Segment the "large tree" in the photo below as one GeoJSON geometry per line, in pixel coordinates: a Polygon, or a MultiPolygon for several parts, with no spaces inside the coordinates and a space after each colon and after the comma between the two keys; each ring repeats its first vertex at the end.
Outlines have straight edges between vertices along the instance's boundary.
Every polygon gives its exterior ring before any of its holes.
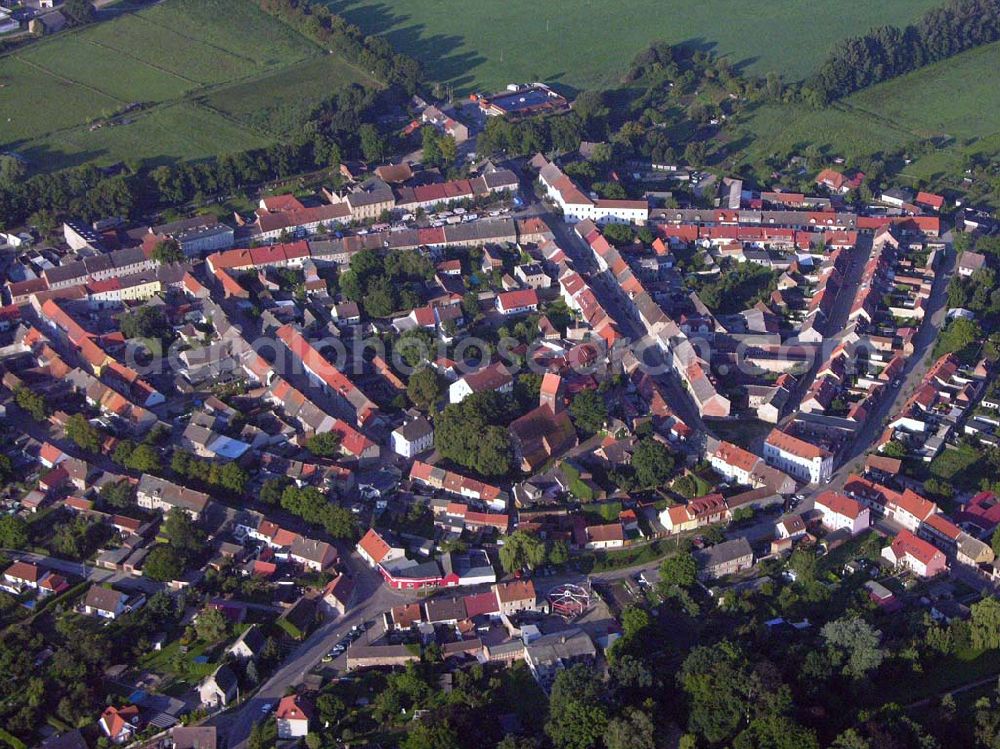
{"type": "Polygon", "coordinates": [[[185,566],[183,556],[174,548],[167,544],[157,544],[148,554],[143,565],[143,574],[153,580],[163,582],[170,581],[176,579],[184,572],[185,566]]]}
{"type": "Polygon", "coordinates": [[[435,428],[435,446],[444,457],[485,476],[493,477],[507,475],[513,465],[511,441],[506,425],[510,419],[511,404],[507,396],[493,392],[473,394],[459,403],[448,405],[436,419],[435,428]]]}
{"type": "Polygon", "coordinates": [[[557,749],[590,749],[599,743],[607,728],[608,716],[604,705],[601,681],[589,666],[577,664],[558,672],[553,683],[549,704],[549,718],[545,726],[545,731],[557,749]]]}
{"type": "Polygon", "coordinates": [[[201,531],[195,526],[194,522],[184,510],[174,509],[167,513],[161,529],[164,536],[169,542],[171,546],[183,554],[196,552],[200,550],[204,542],[204,537],[201,531]]]}
{"type": "Polygon", "coordinates": [[[226,637],[229,629],[228,623],[222,612],[216,608],[203,609],[198,615],[195,624],[195,630],[199,638],[206,643],[213,644],[221,640],[226,637]]]}
{"type": "Polygon", "coordinates": [[[660,583],[669,586],[678,586],[682,588],[688,588],[694,585],[696,581],[697,564],[691,553],[682,553],[671,556],[664,560],[660,567],[660,583]]]}
{"type": "Polygon", "coordinates": [[[544,563],[546,556],[546,548],[544,542],[534,535],[524,531],[518,530],[506,538],[499,552],[502,566],[507,573],[526,567],[534,568],[544,563]]]}
{"type": "Polygon", "coordinates": [[[89,422],[83,414],[77,412],[68,419],[65,427],[67,436],[82,449],[90,453],[95,453],[99,452],[102,440],[100,431],[89,422]]]}
{"type": "Polygon", "coordinates": [[[677,678],[688,699],[688,729],[700,735],[711,744],[721,743],[735,735],[743,723],[750,709],[750,702],[756,686],[750,665],[740,647],[726,640],[713,645],[696,647],[688,655],[677,678]]]}
{"type": "Polygon", "coordinates": [[[12,515],[0,515],[0,548],[15,549],[19,549],[26,546],[29,539],[27,523],[22,518],[12,515]]]}
{"type": "Polygon", "coordinates": [[[852,678],[861,678],[871,671],[879,667],[884,659],[884,652],[880,647],[881,633],[862,619],[855,617],[839,619],[829,622],[822,628],[821,633],[834,663],[842,666],[843,673],[852,678]]]}
{"type": "Polygon", "coordinates": [[[595,391],[587,389],[582,391],[573,398],[570,407],[570,413],[576,426],[584,433],[593,434],[601,430],[604,426],[607,416],[607,407],[602,396],[595,391]]]}
{"type": "Polygon", "coordinates": [[[656,729],[652,720],[648,714],[638,709],[628,709],[623,716],[613,719],[609,722],[604,734],[604,742],[606,749],[657,749],[656,729]]]}
{"type": "Polygon", "coordinates": [[[442,397],[444,390],[443,384],[440,377],[436,371],[429,367],[422,367],[411,375],[407,384],[407,394],[412,403],[418,408],[426,412],[431,411],[442,397]]]}
{"type": "Polygon", "coordinates": [[[631,465],[640,488],[656,488],[663,485],[673,472],[674,460],[669,450],[658,440],[651,438],[643,438],[637,445],[633,453],[631,465]]]}

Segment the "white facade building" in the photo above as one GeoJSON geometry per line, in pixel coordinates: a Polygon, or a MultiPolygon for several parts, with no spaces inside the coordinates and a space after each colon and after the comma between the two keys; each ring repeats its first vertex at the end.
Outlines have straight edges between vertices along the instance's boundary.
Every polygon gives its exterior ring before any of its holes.
{"type": "Polygon", "coordinates": [[[789,474],[799,480],[811,483],[825,483],[831,478],[833,467],[833,455],[825,448],[812,444],[776,429],[770,433],[764,445],[764,458],[767,463],[789,474]]]}

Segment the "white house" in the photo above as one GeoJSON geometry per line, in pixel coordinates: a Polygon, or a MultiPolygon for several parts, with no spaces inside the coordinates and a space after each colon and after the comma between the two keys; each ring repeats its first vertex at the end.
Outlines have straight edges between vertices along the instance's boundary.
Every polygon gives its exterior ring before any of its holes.
{"type": "Polygon", "coordinates": [[[649,213],[648,203],[643,200],[612,200],[592,198],[587,195],[554,163],[546,163],[540,171],[539,178],[548,198],[561,208],[566,223],[576,223],[580,221],[589,220],[601,225],[611,223],[637,224],[642,225],[648,221],[649,213]]]}
{"type": "Polygon", "coordinates": [[[108,619],[116,619],[127,612],[128,595],[115,590],[94,585],[89,589],[84,602],[84,610],[86,614],[108,619]]]}
{"type": "Polygon", "coordinates": [[[805,523],[801,515],[791,515],[784,518],[776,524],[775,529],[776,537],[780,539],[790,539],[794,540],[803,537],[807,532],[805,523]]]}
{"type": "Polygon", "coordinates": [[[815,509],[822,513],[822,525],[833,532],[845,528],[853,535],[867,529],[870,525],[870,510],[855,500],[837,492],[831,491],[824,491],[815,501],[815,509]]]}
{"type": "Polygon", "coordinates": [[[337,560],[337,551],[333,546],[325,542],[297,535],[295,539],[290,546],[289,554],[292,561],[314,571],[321,571],[331,566],[337,560]]]}
{"type": "Polygon", "coordinates": [[[369,529],[356,546],[359,555],[373,568],[382,565],[390,565],[395,562],[405,559],[405,549],[393,546],[389,543],[374,529],[369,529]]]}
{"type": "Polygon", "coordinates": [[[917,575],[926,578],[932,577],[943,572],[947,569],[947,560],[944,554],[929,543],[915,536],[907,530],[902,530],[896,537],[890,545],[882,549],[881,556],[895,566],[908,568],[917,575]]]}
{"type": "Polygon", "coordinates": [[[785,472],[802,481],[813,483],[825,483],[831,478],[833,467],[833,454],[824,448],[802,440],[778,429],[773,429],[764,443],[764,458],[767,463],[785,472]]]}
{"type": "Polygon", "coordinates": [[[34,564],[18,561],[6,569],[0,579],[0,589],[18,596],[24,589],[37,589],[43,575],[42,571],[34,564]]]}
{"type": "Polygon", "coordinates": [[[548,274],[546,274],[541,265],[537,263],[526,264],[518,265],[514,270],[515,277],[521,281],[524,285],[534,289],[545,288],[549,288],[552,282],[548,274]]]}
{"type": "Polygon", "coordinates": [[[391,445],[394,452],[406,458],[411,458],[433,448],[434,432],[432,424],[422,415],[407,421],[391,433],[391,445]]]}
{"type": "Polygon", "coordinates": [[[103,712],[99,721],[99,725],[102,731],[112,744],[122,744],[130,741],[138,729],[139,719],[139,708],[133,705],[117,708],[109,705],[103,712]]]}
{"type": "Polygon", "coordinates": [[[285,697],[280,701],[275,714],[279,739],[291,739],[305,737],[308,733],[312,709],[305,699],[293,694],[285,697]]]}
{"type": "Polygon", "coordinates": [[[498,294],[495,300],[496,309],[503,315],[508,316],[523,314],[537,310],[538,304],[538,295],[534,288],[511,291],[498,294]]]}
{"type": "Polygon", "coordinates": [[[493,391],[504,393],[510,393],[513,389],[513,378],[502,362],[497,362],[465,375],[449,387],[449,402],[458,403],[474,393],[493,391]]]}
{"type": "Polygon", "coordinates": [[[624,546],[624,530],[621,523],[608,524],[586,527],[586,549],[607,549],[620,548],[624,546]]]}
{"type": "Polygon", "coordinates": [[[709,462],[716,471],[727,479],[743,485],[751,485],[753,482],[751,477],[760,459],[758,456],[729,442],[721,441],[716,448],[707,457],[709,462]]]}
{"type": "Polygon", "coordinates": [[[907,488],[903,493],[890,499],[886,505],[886,516],[898,523],[908,530],[915,533],[923,522],[936,513],[938,509],[936,504],[907,488]]]}

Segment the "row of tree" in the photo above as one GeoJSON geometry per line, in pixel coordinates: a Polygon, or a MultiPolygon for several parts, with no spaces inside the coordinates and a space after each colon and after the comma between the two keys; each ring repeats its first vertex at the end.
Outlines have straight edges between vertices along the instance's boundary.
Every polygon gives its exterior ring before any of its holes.
{"type": "Polygon", "coordinates": [[[945,5],[929,10],[917,23],[903,28],[885,26],[874,29],[861,36],[846,39],[838,43],[807,85],[821,103],[829,102],[874,84],[903,74],[978,46],[1000,40],[1000,0],[950,0],[945,5]]]}
{"type": "Polygon", "coordinates": [[[326,4],[307,0],[258,0],[259,7],[319,44],[325,49],[333,50],[383,82],[400,86],[409,95],[415,94],[422,79],[421,65],[414,59],[396,52],[389,41],[383,36],[366,36],[359,27],[332,12],[326,4]]]}

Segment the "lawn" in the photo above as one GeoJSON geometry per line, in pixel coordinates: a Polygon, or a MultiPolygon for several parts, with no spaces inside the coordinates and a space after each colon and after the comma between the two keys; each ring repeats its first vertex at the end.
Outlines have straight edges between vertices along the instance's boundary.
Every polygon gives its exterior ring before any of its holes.
{"type": "Polygon", "coordinates": [[[243,83],[239,83],[219,89],[201,99],[205,106],[249,126],[274,134],[282,134],[288,130],[287,114],[312,108],[331,93],[330,81],[335,81],[337,86],[345,86],[355,83],[367,86],[379,85],[370,76],[335,55],[326,55],[289,66],[267,76],[243,83]]]}
{"type": "Polygon", "coordinates": [[[720,421],[712,423],[711,430],[720,440],[728,441],[753,452],[759,451],[760,447],[767,436],[774,428],[773,424],[754,419],[741,418],[736,420],[728,421],[720,421]]]}
{"type": "Polygon", "coordinates": [[[325,52],[308,39],[261,11],[253,0],[168,0],[115,18],[33,43],[0,58],[0,109],[6,121],[0,129],[0,149],[20,152],[37,170],[51,170],[87,162],[110,163],[126,159],[161,163],[202,158],[267,145],[285,132],[280,115],[295,107],[309,107],[348,83],[375,83],[336,55],[325,52]],[[131,104],[142,104],[143,112],[131,111],[116,125],[92,129],[91,125],[120,113],[131,104]],[[212,98],[214,106],[203,106],[198,102],[212,98]]]}
{"type": "Polygon", "coordinates": [[[932,137],[941,139],[942,147],[915,160],[905,168],[904,174],[914,179],[932,179],[957,171],[964,153],[980,153],[992,156],[1000,153],[1000,90],[995,84],[995,72],[1000,66],[1000,42],[975,49],[855,94],[831,107],[820,110],[804,106],[769,105],[757,109],[747,121],[745,131],[753,140],[746,153],[747,160],[753,161],[772,153],[801,149],[813,142],[828,153],[855,159],[875,153],[894,150],[913,142],[932,137]]]}
{"type": "Polygon", "coordinates": [[[982,454],[973,447],[967,445],[963,445],[957,448],[946,448],[929,464],[928,471],[929,475],[952,485],[959,490],[973,490],[978,489],[980,480],[987,475],[990,466],[985,462],[982,454]]]}
{"type": "Polygon", "coordinates": [[[948,691],[977,680],[1000,674],[1000,650],[977,651],[970,648],[953,655],[943,658],[927,667],[922,675],[912,677],[906,680],[896,680],[882,686],[885,703],[894,702],[904,705],[929,697],[942,694],[948,691]]]}
{"type": "Polygon", "coordinates": [[[30,162],[44,161],[48,170],[76,165],[82,160],[94,160],[100,163],[112,163],[123,160],[143,160],[155,164],[204,158],[219,154],[266,146],[270,142],[269,138],[187,101],[180,101],[129,117],[130,123],[92,130],[86,126],[59,131],[27,143],[19,149],[30,162]]]}
{"type": "Polygon", "coordinates": [[[480,1],[458,5],[447,0],[326,0],[332,9],[370,33],[385,33],[394,47],[423,61],[431,78],[454,86],[457,94],[476,89],[496,90],[513,81],[544,80],[577,89],[613,84],[639,51],[654,40],[695,45],[725,55],[756,73],[780,70],[787,79],[800,79],[811,73],[837,40],[885,23],[904,24],[916,19],[928,8],[939,5],[939,0],[886,0],[882,3],[854,0],[833,4],[809,3],[798,0],[766,0],[755,4],[732,0],[705,0],[696,4],[682,0],[623,0],[614,4],[597,0],[510,0],[500,3],[480,1]]]}

